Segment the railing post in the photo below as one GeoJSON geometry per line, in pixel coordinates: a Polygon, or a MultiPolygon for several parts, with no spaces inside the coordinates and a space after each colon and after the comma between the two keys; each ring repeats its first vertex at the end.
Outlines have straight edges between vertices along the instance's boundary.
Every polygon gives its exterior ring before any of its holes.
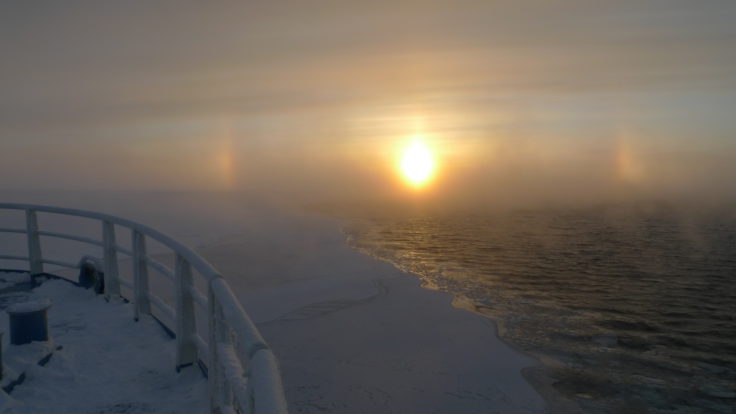
{"type": "Polygon", "coordinates": [[[191,364],[197,361],[197,348],[193,339],[196,327],[195,323],[194,302],[192,291],[193,288],[191,266],[187,260],[179,254],[177,254],[175,271],[176,285],[176,337],[177,347],[176,358],[177,370],[183,366],[191,364]]]}
{"type": "Polygon", "coordinates": [[[116,242],[114,228],[114,224],[108,221],[103,221],[103,245],[104,264],[105,294],[108,299],[120,295],[120,291],[117,254],[116,242]]]}
{"type": "Polygon", "coordinates": [[[26,212],[26,226],[28,250],[30,274],[35,275],[43,273],[43,263],[40,239],[38,232],[38,225],[36,212],[29,208],[26,212]]]}
{"type": "Polygon", "coordinates": [[[231,399],[220,362],[219,353],[220,344],[227,340],[228,335],[221,306],[217,302],[213,290],[210,285],[208,292],[209,342],[208,347],[209,351],[208,362],[208,389],[210,408],[210,413],[219,413],[223,407],[228,406],[231,399]]]}
{"type": "Polygon", "coordinates": [[[151,312],[149,295],[148,270],[146,260],[147,255],[146,250],[145,235],[136,230],[133,230],[133,249],[134,283],[134,299],[135,321],[139,320],[141,314],[150,314],[151,312]]]}

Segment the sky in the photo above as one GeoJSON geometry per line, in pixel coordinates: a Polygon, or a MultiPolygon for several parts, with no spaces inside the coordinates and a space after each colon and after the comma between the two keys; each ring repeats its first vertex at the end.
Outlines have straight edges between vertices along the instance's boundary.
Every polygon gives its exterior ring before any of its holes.
{"type": "Polygon", "coordinates": [[[561,200],[596,201],[629,197],[729,199],[736,195],[736,2],[731,0],[524,1],[314,1],[122,2],[3,2],[0,6],[0,189],[246,191],[303,200],[430,199],[440,202],[509,203],[561,200]],[[430,182],[418,189],[407,184],[398,168],[403,150],[418,140],[432,153],[435,169],[430,182]]]}

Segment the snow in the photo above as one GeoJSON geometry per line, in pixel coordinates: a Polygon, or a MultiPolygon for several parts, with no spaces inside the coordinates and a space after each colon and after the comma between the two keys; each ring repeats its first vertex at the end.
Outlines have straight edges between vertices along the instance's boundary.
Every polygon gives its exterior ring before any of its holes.
{"type": "MultiPolygon", "coordinates": [[[[240,209],[231,216],[203,208],[208,217],[169,223],[139,211],[135,219],[168,232],[189,234],[187,242],[219,269],[278,357],[291,413],[419,412],[424,413],[541,413],[549,411],[543,399],[521,375],[521,370],[538,362],[514,350],[499,339],[494,321],[452,306],[452,298],[444,293],[422,288],[420,279],[348,248],[339,221],[283,211],[250,210],[240,209]],[[214,223],[223,230],[219,238],[208,232],[198,239],[195,223],[214,223]]],[[[0,401],[0,407],[24,407],[11,412],[44,412],[50,407],[71,407],[65,412],[205,412],[205,383],[196,369],[187,368],[178,376],[173,369],[173,343],[153,320],[144,319],[133,324],[131,306],[118,303],[108,304],[94,294],[60,282],[47,282],[38,293],[53,300],[49,313],[53,341],[62,347],[45,367],[33,367],[27,380],[12,393],[12,400],[0,401]],[[57,322],[62,313],[70,322],[57,322]]]]}
{"type": "Polygon", "coordinates": [[[10,314],[16,314],[37,312],[45,309],[49,308],[52,304],[51,300],[47,298],[39,298],[39,299],[27,301],[28,302],[16,303],[11,305],[6,308],[5,311],[10,314]]]}
{"type": "MultiPolygon", "coordinates": [[[[3,337],[4,361],[8,378],[24,369],[26,376],[25,381],[13,389],[10,395],[0,391],[0,413],[44,413],[57,412],[90,413],[111,413],[206,412],[206,380],[197,367],[184,368],[179,374],[175,371],[174,352],[175,341],[168,336],[156,321],[149,317],[144,317],[134,323],[132,305],[119,302],[107,303],[103,297],[60,280],[48,280],[30,294],[30,299],[47,298],[54,302],[47,312],[51,341],[47,343],[34,342],[26,345],[11,346],[7,334],[3,337]],[[53,355],[45,366],[34,364],[39,356],[52,350],[53,355]]],[[[8,332],[8,315],[0,311],[0,330],[8,332]]]]}
{"type": "Polygon", "coordinates": [[[11,287],[18,284],[25,283],[30,283],[31,279],[29,273],[4,272],[0,272],[0,291],[11,287]]]}
{"type": "Polygon", "coordinates": [[[371,412],[394,413],[412,412],[431,413],[547,413],[546,403],[521,375],[521,369],[536,364],[534,360],[512,349],[498,338],[495,325],[491,320],[452,306],[452,298],[444,293],[421,288],[419,279],[349,248],[346,244],[338,221],[308,216],[286,216],[281,219],[271,216],[266,229],[255,226],[248,233],[197,249],[221,271],[279,359],[287,397],[292,413],[356,413],[371,412]]]}

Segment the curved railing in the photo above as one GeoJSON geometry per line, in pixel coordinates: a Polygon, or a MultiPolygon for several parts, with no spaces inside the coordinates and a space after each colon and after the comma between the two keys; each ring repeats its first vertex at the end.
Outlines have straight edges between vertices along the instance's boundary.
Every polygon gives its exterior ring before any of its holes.
{"type": "Polygon", "coordinates": [[[200,362],[206,366],[210,407],[211,413],[288,413],[276,359],[256,327],[243,309],[226,282],[213,266],[197,254],[174,239],[148,226],[115,216],[89,211],[28,204],[0,203],[0,210],[21,210],[25,212],[25,228],[0,228],[0,233],[21,233],[27,235],[28,256],[0,254],[0,259],[27,262],[31,275],[44,274],[44,263],[70,268],[78,268],[79,264],[43,258],[40,237],[64,239],[101,247],[105,292],[108,297],[119,296],[121,285],[132,290],[132,299],[136,320],[143,314],[151,314],[152,305],[175,322],[169,327],[176,335],[176,368],[200,362]],[[37,217],[38,213],[80,217],[101,222],[102,240],[85,236],[40,230],[37,217]],[[171,307],[149,290],[149,267],[175,284],[175,308],[171,307]],[[146,239],[154,240],[169,248],[176,257],[174,270],[149,256],[146,247],[146,239]],[[119,276],[118,253],[130,256],[133,263],[133,280],[129,281],[119,276]],[[131,249],[118,245],[115,234],[116,226],[129,229],[131,233],[131,249]],[[199,335],[196,315],[197,305],[208,317],[206,340],[199,335]],[[206,295],[196,288],[193,277],[195,273],[200,274],[207,286],[206,295]]]}

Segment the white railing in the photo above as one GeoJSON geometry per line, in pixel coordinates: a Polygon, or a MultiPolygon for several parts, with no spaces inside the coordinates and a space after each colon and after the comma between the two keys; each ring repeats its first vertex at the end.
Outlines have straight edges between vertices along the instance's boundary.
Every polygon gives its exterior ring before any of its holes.
{"type": "Polygon", "coordinates": [[[257,329],[243,309],[226,282],[213,266],[197,254],[174,239],[150,227],[122,218],[90,211],[26,204],[0,203],[0,210],[21,210],[25,212],[25,228],[0,228],[0,233],[21,233],[27,235],[28,256],[0,254],[0,259],[27,262],[31,275],[44,274],[44,263],[70,268],[77,268],[79,264],[57,260],[45,259],[42,253],[41,237],[60,238],[101,247],[105,289],[107,297],[119,296],[121,285],[131,289],[136,321],[142,315],[151,314],[151,304],[175,322],[169,327],[176,335],[176,368],[200,362],[207,367],[209,405],[211,413],[238,413],[275,414],[288,413],[276,359],[257,329]],[[72,234],[43,231],[39,228],[37,213],[82,217],[101,222],[102,240],[72,234]],[[173,309],[149,290],[149,267],[175,283],[175,305],[173,309]],[[148,256],[146,248],[146,239],[155,240],[170,249],[176,258],[174,270],[148,256]],[[120,276],[118,266],[118,252],[130,256],[133,262],[133,281],[128,281],[120,276]],[[132,247],[128,249],[116,243],[115,226],[131,230],[132,247]],[[207,315],[207,340],[199,336],[195,310],[199,306],[207,315]],[[208,291],[205,295],[195,287],[193,269],[203,278],[208,291]]]}

